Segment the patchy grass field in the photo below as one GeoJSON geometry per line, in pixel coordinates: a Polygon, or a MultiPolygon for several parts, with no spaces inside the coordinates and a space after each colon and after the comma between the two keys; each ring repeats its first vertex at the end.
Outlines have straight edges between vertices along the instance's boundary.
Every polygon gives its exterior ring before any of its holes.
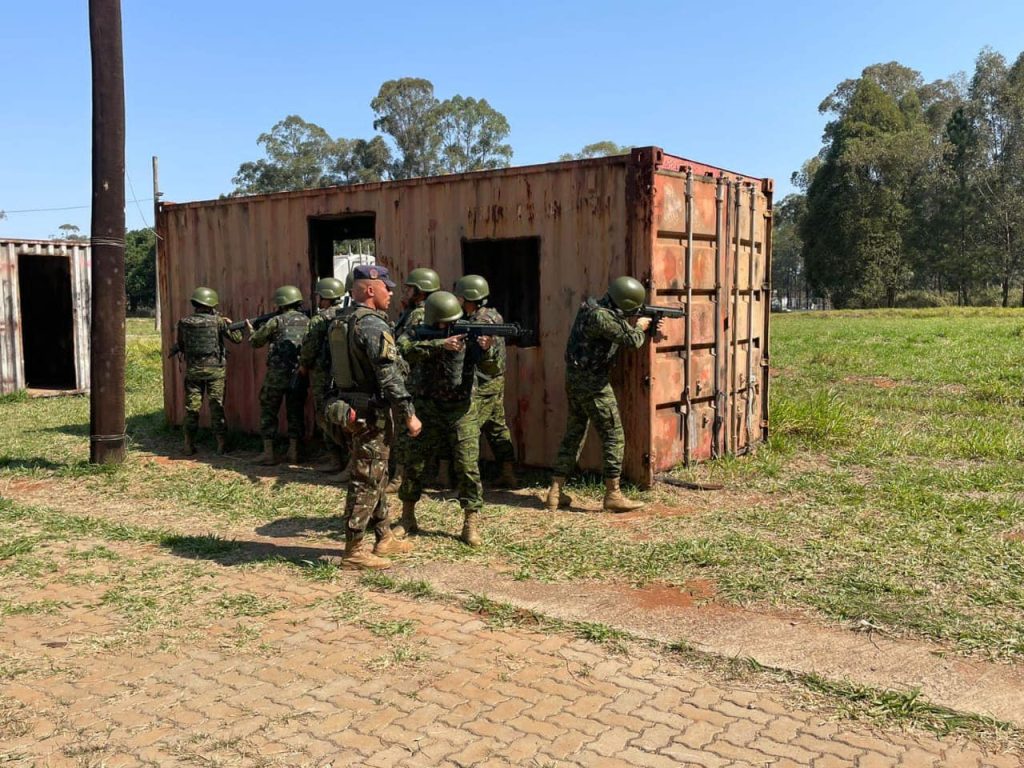
{"type": "MultiPolygon", "coordinates": [[[[803,609],[829,619],[866,622],[872,627],[947,641],[964,651],[1015,657],[1024,654],[1024,391],[1024,313],[1017,310],[937,310],[783,315],[774,317],[772,440],[755,456],[678,471],[679,476],[723,482],[727,490],[701,493],[659,489],[648,494],[654,511],[614,517],[577,511],[546,515],[539,506],[542,475],[534,476],[533,493],[488,495],[484,548],[474,552],[445,535],[419,537],[415,559],[469,559],[511,569],[521,578],[617,580],[631,583],[713,581],[719,599],[770,608],[803,609]]],[[[149,320],[129,321],[128,414],[133,453],[123,468],[96,468],[87,464],[88,400],[82,397],[33,400],[17,397],[0,402],[0,495],[18,495],[18,503],[0,502],[0,586],[26,585],[58,565],[47,553],[87,539],[89,546],[59,559],[74,561],[74,579],[96,579],[104,603],[138,618],[139,631],[194,604],[203,585],[190,572],[159,580],[141,565],[112,557],[101,542],[133,541],[201,561],[244,562],[251,568],[299,567],[310,579],[332,579],[332,568],[306,564],[333,541],[344,492],[314,473],[268,470],[249,463],[253,439],[235,436],[242,455],[221,460],[175,461],[180,436],[165,427],[162,412],[159,341],[149,320]],[[305,536],[316,546],[268,551],[245,546],[253,529],[264,535],[305,536]]],[[[246,595],[223,595],[210,610],[216,616],[256,617],[277,608],[246,595]]],[[[456,533],[459,517],[455,504],[436,498],[423,505],[424,528],[456,533]]],[[[0,615],[60,610],[59,598],[0,601],[0,615]]],[[[402,637],[409,628],[383,620],[369,628],[380,636],[402,637]]],[[[574,489],[583,504],[597,500],[596,484],[583,480],[574,489]]]]}

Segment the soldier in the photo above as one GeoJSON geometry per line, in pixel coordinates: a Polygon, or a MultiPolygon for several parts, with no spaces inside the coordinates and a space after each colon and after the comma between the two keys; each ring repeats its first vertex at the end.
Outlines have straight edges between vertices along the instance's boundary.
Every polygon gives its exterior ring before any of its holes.
{"type": "Polygon", "coordinates": [[[411,552],[411,543],[398,540],[390,530],[386,492],[389,445],[394,430],[391,420],[391,412],[398,414],[411,438],[419,435],[422,427],[404,383],[393,333],[386,314],[394,286],[385,267],[361,265],[354,269],[353,308],[333,320],[328,331],[334,387],[326,402],[326,421],[331,428],[345,430],[351,435],[353,459],[346,504],[346,542],[344,556],[324,558],[329,562],[353,569],[389,568],[390,562],[381,555],[411,552]],[[366,529],[371,523],[377,540],[372,552],[367,551],[364,541],[366,529]]]}
{"type": "MultiPolygon", "coordinates": [[[[423,322],[424,312],[423,306],[429,295],[440,289],[440,277],[434,269],[420,267],[412,270],[404,282],[405,292],[403,299],[403,307],[395,326],[395,339],[400,339],[413,328],[423,322]]],[[[396,438],[394,462],[394,470],[391,474],[392,479],[387,489],[390,493],[397,492],[401,484],[411,444],[408,437],[400,433],[396,438]]],[[[416,391],[415,372],[406,367],[405,373],[410,391],[416,391]]]]}
{"type": "MultiPolygon", "coordinates": [[[[441,339],[418,341],[408,333],[399,340],[399,348],[404,358],[416,369],[420,387],[415,397],[415,407],[424,423],[424,434],[412,448],[399,496],[403,503],[401,523],[394,530],[396,536],[417,533],[415,507],[422,494],[425,469],[429,458],[447,452],[452,455],[460,505],[464,512],[461,540],[473,548],[482,544],[475,519],[483,504],[479,465],[479,432],[473,395],[475,376],[475,360],[481,351],[475,345],[468,351],[465,336],[461,335],[441,339]]],[[[424,323],[443,329],[463,316],[459,300],[450,292],[436,291],[424,304],[424,323]]]]}
{"type": "MultiPolygon", "coordinates": [[[[343,299],[348,298],[347,289],[340,280],[332,277],[319,279],[315,287],[319,310],[311,319],[300,346],[298,371],[300,376],[308,378],[313,398],[315,418],[321,429],[330,458],[326,465],[318,468],[325,472],[340,472],[345,468],[346,456],[346,440],[339,443],[331,439],[331,431],[326,428],[323,413],[324,403],[331,378],[329,347],[327,343],[327,330],[330,322],[349,305],[343,299]]],[[[349,480],[346,475],[342,480],[349,480]]]]}
{"type": "Polygon", "coordinates": [[[274,440],[277,434],[278,414],[282,399],[286,406],[289,442],[288,461],[293,464],[298,463],[298,445],[304,431],[305,389],[300,391],[292,386],[292,379],[297,370],[300,345],[309,323],[309,318],[299,310],[303,297],[297,287],[288,285],[278,288],[272,300],[278,313],[256,331],[247,320],[252,347],[258,348],[270,343],[271,347],[267,357],[267,370],[260,393],[261,417],[260,430],[263,441],[262,465],[275,465],[274,440]]]}
{"type": "Polygon", "coordinates": [[[195,442],[203,396],[205,392],[210,413],[211,427],[216,439],[217,453],[222,455],[226,450],[226,424],[224,412],[226,351],[225,339],[237,344],[243,340],[241,330],[231,331],[228,327],[231,321],[216,312],[219,301],[216,291],[206,287],[197,287],[190,298],[194,313],[179,320],[177,327],[177,342],[170,352],[183,355],[186,363],[184,382],[185,396],[184,451],[187,456],[196,453],[195,442]]]}
{"type": "Polygon", "coordinates": [[[624,449],[624,437],[615,394],[609,382],[609,372],[620,346],[642,347],[651,319],[641,316],[632,324],[628,320],[645,304],[646,292],[640,282],[625,275],[612,281],[606,294],[599,301],[589,297],[580,307],[571,330],[565,355],[566,390],[568,401],[567,427],[558,452],[551,484],[546,499],[546,508],[551,511],[570,505],[571,499],[562,489],[574,469],[589,425],[592,421],[602,441],[604,465],[603,469],[606,491],[602,509],[611,512],[625,512],[643,507],[643,503],[631,501],[621,494],[620,481],[624,449]]]}
{"type": "MultiPolygon", "coordinates": [[[[498,337],[488,337],[479,339],[482,354],[476,368],[476,385],[474,396],[481,433],[488,442],[495,459],[502,466],[498,486],[508,488],[515,487],[518,483],[515,473],[515,455],[510,432],[506,422],[504,399],[506,360],[505,339],[498,337]]],[[[505,321],[497,310],[488,306],[489,286],[485,278],[478,275],[466,275],[459,279],[455,287],[455,295],[461,300],[463,312],[470,322],[501,324],[505,321]]]]}

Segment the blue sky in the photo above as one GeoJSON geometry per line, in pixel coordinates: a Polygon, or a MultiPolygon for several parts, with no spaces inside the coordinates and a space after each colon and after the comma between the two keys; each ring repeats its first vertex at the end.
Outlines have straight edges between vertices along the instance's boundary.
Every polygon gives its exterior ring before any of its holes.
{"type": "MultiPolygon", "coordinates": [[[[824,120],[816,106],[843,78],[856,77],[866,64],[895,60],[921,71],[929,80],[972,69],[977,52],[987,44],[1013,60],[1024,47],[1024,3],[1016,1],[812,2],[587,2],[505,3],[216,0],[161,2],[123,0],[127,112],[127,172],[139,199],[151,197],[150,156],[158,155],[165,200],[209,199],[229,190],[239,163],[259,157],[256,136],[290,113],[321,125],[334,136],[367,137],[373,134],[369,102],[384,80],[406,76],[430,78],[440,99],[457,93],[486,99],[509,118],[515,165],[543,162],[602,138],[635,145],[657,144],[674,154],[758,176],[774,176],[780,195],[790,191],[789,174],[818,149],[824,120]]],[[[90,199],[90,67],[86,0],[5,1],[0,7],[0,45],[6,53],[0,89],[5,107],[0,127],[0,208],[9,214],[0,224],[0,237],[48,237],[64,222],[89,230],[89,208],[17,214],[20,210],[87,206],[90,199]]],[[[150,201],[125,210],[129,229],[153,223],[150,201]]]]}

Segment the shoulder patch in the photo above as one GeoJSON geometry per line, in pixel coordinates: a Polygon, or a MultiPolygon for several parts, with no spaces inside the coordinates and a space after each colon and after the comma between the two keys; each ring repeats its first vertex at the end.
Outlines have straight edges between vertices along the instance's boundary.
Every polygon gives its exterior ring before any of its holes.
{"type": "Polygon", "coordinates": [[[388,331],[384,331],[381,335],[381,345],[380,356],[382,360],[394,362],[397,358],[397,351],[393,335],[388,331]]]}

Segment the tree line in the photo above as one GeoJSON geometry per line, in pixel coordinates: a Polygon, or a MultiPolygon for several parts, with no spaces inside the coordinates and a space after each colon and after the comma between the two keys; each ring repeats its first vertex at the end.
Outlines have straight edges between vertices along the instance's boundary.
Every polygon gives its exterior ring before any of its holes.
{"type": "Polygon", "coordinates": [[[868,66],[859,78],[842,81],[822,102],[818,111],[831,117],[824,130],[822,149],[792,177],[800,191],[775,204],[773,280],[778,296],[806,293],[827,298],[836,308],[910,305],[1024,303],[1024,238],[1024,53],[1011,64],[997,51],[982,49],[972,73],[926,83],[919,72],[896,62],[868,66]]]}

